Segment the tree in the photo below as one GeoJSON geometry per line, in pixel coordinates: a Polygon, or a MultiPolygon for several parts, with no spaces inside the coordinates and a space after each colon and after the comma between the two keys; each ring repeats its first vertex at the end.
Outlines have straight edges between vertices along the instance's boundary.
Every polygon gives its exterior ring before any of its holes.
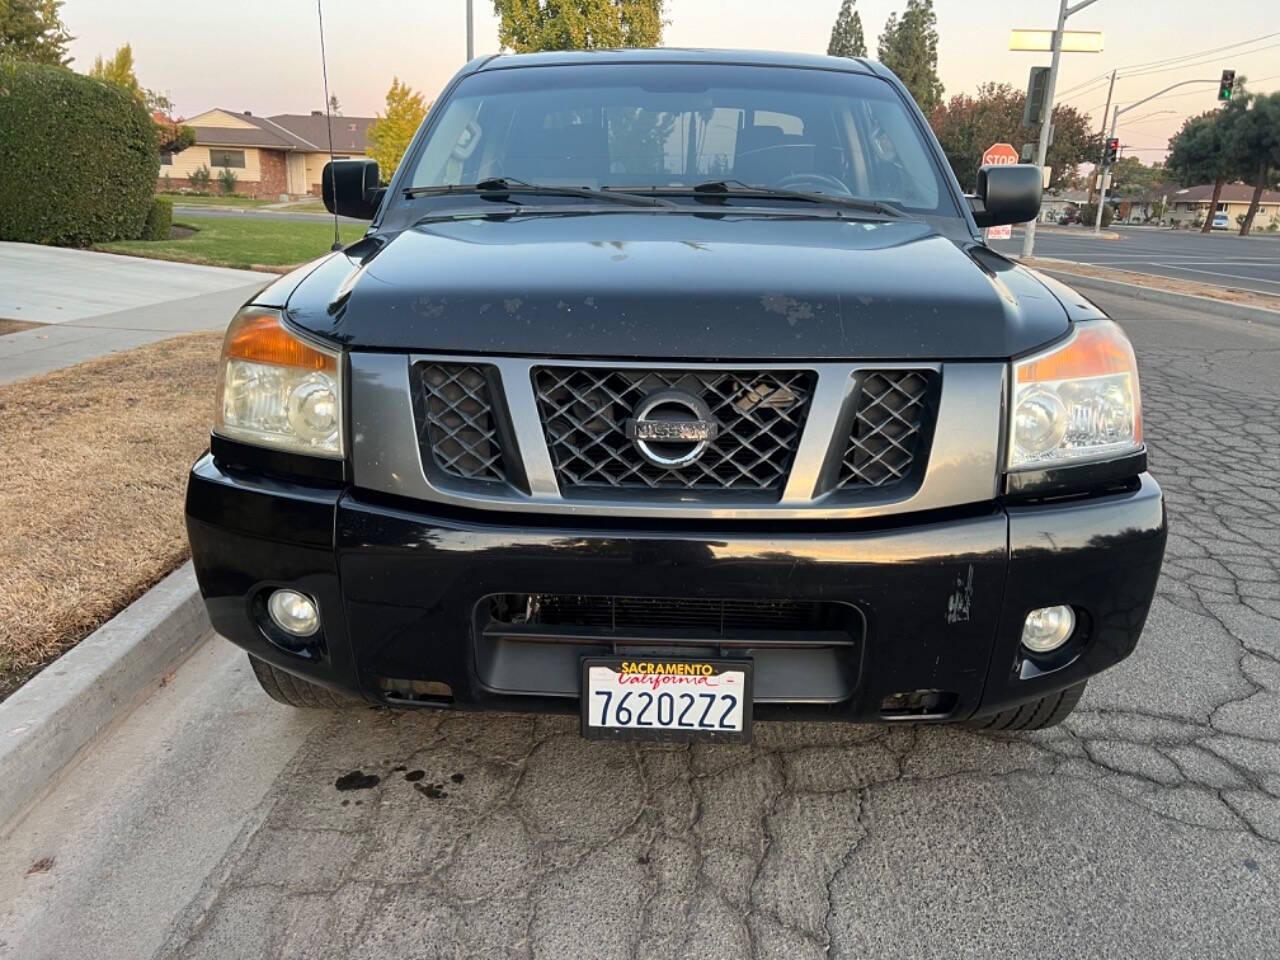
{"type": "Polygon", "coordinates": [[[1141,159],[1135,156],[1121,157],[1111,168],[1111,180],[1110,193],[1117,197],[1129,197],[1142,195],[1168,180],[1168,172],[1162,163],[1157,162],[1149,166],[1142,163],[1141,159]]]}
{"type": "Polygon", "coordinates": [[[660,45],[664,23],[662,15],[665,0],[494,0],[494,9],[499,18],[499,40],[502,46],[519,53],[553,50],[633,47],[655,47],[660,45]]]}
{"type": "Polygon", "coordinates": [[[123,89],[140,102],[145,104],[147,98],[139,83],[135,74],[131,44],[126,43],[119,48],[110,60],[105,61],[101,55],[97,56],[89,72],[89,76],[115,85],[123,89]]]}
{"type": "Polygon", "coordinates": [[[328,103],[331,114],[337,116],[342,116],[342,111],[339,99],[335,93],[329,97],[328,103]]]}
{"type": "Polygon", "coordinates": [[[388,182],[401,160],[410,142],[430,107],[421,93],[415,91],[408,85],[400,82],[396,76],[386,96],[386,114],[379,114],[368,130],[369,155],[379,163],[380,175],[384,182],[388,182]]]}
{"type": "Polygon", "coordinates": [[[1235,175],[1238,165],[1228,146],[1228,132],[1233,125],[1234,115],[1228,117],[1228,112],[1234,108],[1234,103],[1223,110],[1209,112],[1187,119],[1169,143],[1168,167],[1188,186],[1209,182],[1214,184],[1209,210],[1211,214],[1204,219],[1201,229],[1204,233],[1210,232],[1214,213],[1217,209],[1223,185],[1235,175]]]}
{"type": "MultiPolygon", "coordinates": [[[[1021,125],[1026,93],[1006,83],[987,83],[980,86],[975,97],[959,93],[935,108],[928,119],[961,186],[967,190],[974,190],[983,152],[994,143],[1007,142],[1017,145],[1035,140],[1036,130],[1021,125]]],[[[1059,189],[1075,181],[1079,165],[1096,157],[1101,148],[1100,137],[1091,131],[1092,123],[1089,117],[1072,107],[1059,104],[1053,109],[1054,141],[1048,152],[1046,163],[1053,169],[1049,188],[1059,189]]]]}
{"type": "Polygon", "coordinates": [[[110,60],[105,61],[101,55],[97,56],[88,75],[123,89],[134,99],[145,106],[154,121],[157,147],[161,153],[177,153],[193,145],[195,141],[195,130],[172,118],[173,104],[167,94],[141,87],[136,77],[131,44],[127,43],[118,49],[110,60]]]}
{"type": "Polygon", "coordinates": [[[931,0],[907,0],[907,6],[900,19],[896,14],[891,14],[879,39],[877,53],[878,59],[901,79],[927,117],[942,100],[944,89],[937,73],[938,39],[936,19],[931,0]]]}
{"type": "Polygon", "coordinates": [[[827,53],[832,56],[851,57],[867,57],[867,50],[860,16],[853,8],[854,4],[853,0],[843,0],[836,20],[831,32],[827,53]]]}
{"type": "Polygon", "coordinates": [[[1264,190],[1269,186],[1275,169],[1280,166],[1280,91],[1267,95],[1249,94],[1240,108],[1223,110],[1224,120],[1232,121],[1224,137],[1229,151],[1236,159],[1240,175],[1252,176],[1254,189],[1249,207],[1240,226],[1240,236],[1247,236],[1252,228],[1264,190]]]}
{"type": "Polygon", "coordinates": [[[67,55],[67,45],[74,38],[68,34],[60,16],[61,0],[0,0],[0,56],[10,56],[17,60],[59,66],[67,66],[74,59],[67,55]]]}

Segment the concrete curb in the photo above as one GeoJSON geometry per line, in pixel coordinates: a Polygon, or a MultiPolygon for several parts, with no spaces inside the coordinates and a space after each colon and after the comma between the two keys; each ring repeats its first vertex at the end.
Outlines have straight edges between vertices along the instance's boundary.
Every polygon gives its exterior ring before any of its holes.
{"type": "Polygon", "coordinates": [[[161,680],[167,670],[193,649],[211,627],[189,561],[53,663],[0,704],[0,831],[40,796],[48,785],[108,726],[161,680]]]}
{"type": "Polygon", "coordinates": [[[1280,311],[1254,306],[1241,304],[1190,294],[1180,293],[1040,266],[1039,271],[1073,287],[1099,290],[1105,292],[1133,297],[1151,302],[1197,311],[1210,315],[1254,322],[1280,327],[1280,311]]]}

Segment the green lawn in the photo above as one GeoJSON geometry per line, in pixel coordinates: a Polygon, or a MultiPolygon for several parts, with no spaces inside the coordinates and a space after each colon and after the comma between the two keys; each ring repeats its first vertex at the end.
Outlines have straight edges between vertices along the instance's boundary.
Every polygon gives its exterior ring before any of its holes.
{"type": "MultiPolygon", "coordinates": [[[[295,220],[184,215],[176,226],[194,227],[197,231],[189,236],[161,241],[123,241],[101,244],[96,249],[110,252],[238,268],[281,267],[302,263],[328,252],[333,241],[333,224],[329,221],[299,221],[295,220]]],[[[340,236],[344,243],[354,242],[363,235],[365,228],[362,224],[342,224],[340,236]]]]}

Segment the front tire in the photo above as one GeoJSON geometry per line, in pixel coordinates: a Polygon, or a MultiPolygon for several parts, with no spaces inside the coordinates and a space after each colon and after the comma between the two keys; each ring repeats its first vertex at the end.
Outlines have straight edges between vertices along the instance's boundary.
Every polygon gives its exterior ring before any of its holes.
{"type": "Polygon", "coordinates": [[[971,718],[963,724],[968,727],[990,731],[1024,731],[1044,729],[1058,725],[1074,710],[1086,688],[1087,680],[1039,699],[998,713],[971,718]]]}
{"type": "Polygon", "coordinates": [[[255,676],[264,692],[278,702],[295,708],[312,709],[348,709],[362,705],[363,701],[318,685],[281,670],[249,654],[249,660],[255,676]]]}

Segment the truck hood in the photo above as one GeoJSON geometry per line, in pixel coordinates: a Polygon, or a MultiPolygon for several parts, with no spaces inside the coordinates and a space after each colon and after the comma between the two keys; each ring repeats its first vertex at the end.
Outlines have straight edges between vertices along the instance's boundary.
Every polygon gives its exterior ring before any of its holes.
{"type": "Polygon", "coordinates": [[[867,222],[814,217],[769,217],[718,210],[714,213],[664,214],[636,213],[491,217],[428,223],[390,235],[375,235],[321,262],[294,285],[268,288],[296,325],[355,349],[387,349],[429,352],[656,359],[761,360],[1006,358],[1063,335],[1069,324],[1064,306],[1034,275],[976,244],[958,243],[918,221],[867,222]]]}

